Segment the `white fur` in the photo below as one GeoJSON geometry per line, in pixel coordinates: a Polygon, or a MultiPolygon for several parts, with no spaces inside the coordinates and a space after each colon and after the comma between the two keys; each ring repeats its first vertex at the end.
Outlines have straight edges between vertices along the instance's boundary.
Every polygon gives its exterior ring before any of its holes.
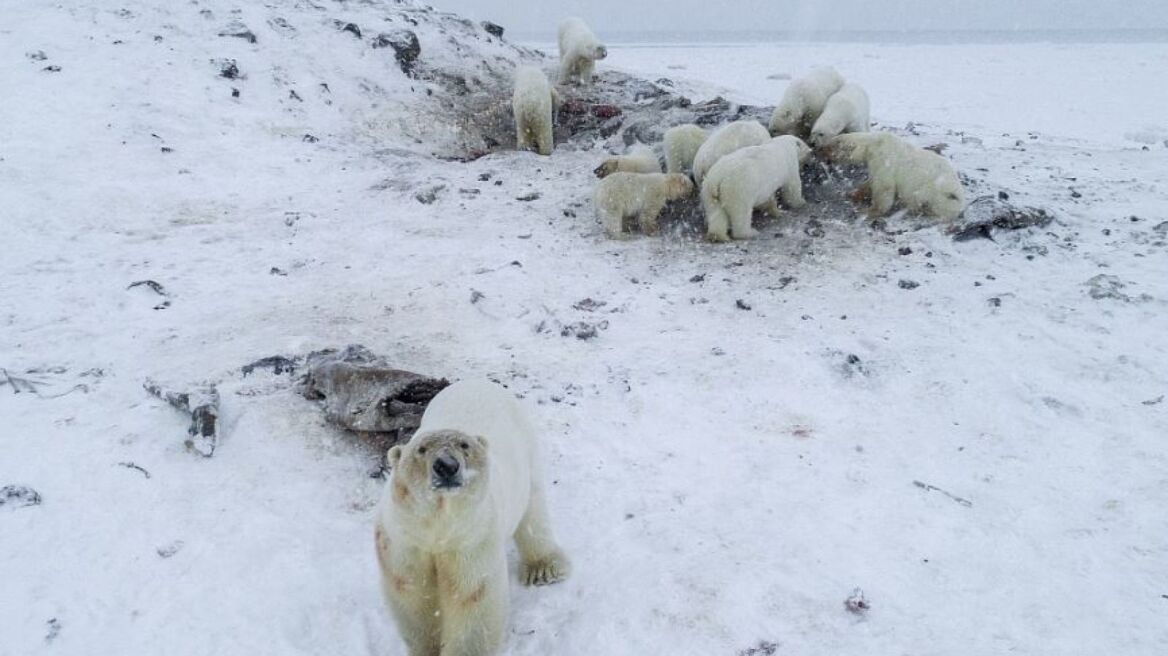
{"type": "Polygon", "coordinates": [[[830,158],[865,164],[868,169],[872,200],[872,214],[879,216],[889,213],[897,202],[910,211],[950,221],[955,220],[965,207],[964,191],[956,172],[948,160],[933,152],[916,147],[889,133],[858,133],[838,136],[830,142],[827,148],[830,158]]]}
{"type": "Polygon", "coordinates": [[[567,575],[568,562],[552,536],[539,472],[535,431],[513,394],[490,382],[462,381],[447,387],[430,402],[417,432],[406,445],[391,448],[387,458],[392,468],[386,490],[377,512],[376,543],[383,593],[411,656],[495,654],[505,638],[509,596],[505,541],[514,536],[525,582],[539,584],[555,582],[567,575]],[[433,460],[440,455],[465,457],[463,487],[438,489],[429,476],[433,460]]]}
{"type": "Polygon", "coordinates": [[[606,177],[598,183],[594,193],[594,208],[609,236],[616,238],[626,237],[623,227],[624,219],[636,217],[643,234],[654,234],[658,228],[658,216],[668,201],[680,199],[692,194],[694,187],[688,176],[680,174],[618,172],[606,177]]]}
{"type": "Polygon", "coordinates": [[[820,147],[836,136],[847,133],[868,132],[870,124],[868,95],[859,85],[847,83],[829,98],[823,112],[813,125],[810,140],[811,146],[820,147]]]}
{"type": "Polygon", "coordinates": [[[607,159],[594,170],[594,174],[601,179],[616,172],[655,173],[662,172],[660,162],[656,154],[651,147],[643,144],[635,144],[623,155],[607,159]]]}
{"type": "Polygon", "coordinates": [[[690,173],[693,168],[694,159],[698,151],[708,138],[709,134],[704,128],[693,124],[687,124],[669,128],[664,134],[663,140],[666,163],[666,172],[671,173],[690,173]]]}
{"type": "Polygon", "coordinates": [[[535,150],[542,155],[550,155],[554,149],[553,130],[553,109],[557,93],[550,87],[546,75],[536,66],[518,66],[515,73],[512,107],[516,126],[517,148],[521,150],[535,150]]]}
{"type": "Polygon", "coordinates": [[[728,241],[732,233],[733,239],[749,239],[758,233],[750,226],[754,208],[760,208],[776,217],[779,211],[775,196],[779,191],[788,207],[799,208],[806,204],[802,195],[800,172],[801,165],[810,155],[811,150],[804,142],[793,136],[779,136],[762,145],[743,148],[723,157],[711,168],[702,185],[701,196],[707,220],[707,236],[712,241],[728,241]]]}
{"type": "Polygon", "coordinates": [[[700,185],[705,175],[720,158],[741,148],[763,144],[770,140],[771,136],[766,128],[755,120],[741,120],[724,125],[713,132],[697,151],[693,164],[693,179],[700,185]]]}
{"type": "Polygon", "coordinates": [[[813,125],[823,112],[830,97],[841,89],[844,84],[844,78],[832,67],[815,68],[806,76],[792,82],[787,88],[779,104],[774,111],[769,126],[770,133],[775,136],[789,134],[807,139],[813,125]]]}
{"type": "Polygon", "coordinates": [[[584,21],[579,18],[568,18],[560,23],[558,31],[558,42],[561,60],[560,67],[560,83],[565,84],[574,81],[584,85],[591,84],[596,60],[604,59],[607,55],[607,51],[584,21]]]}

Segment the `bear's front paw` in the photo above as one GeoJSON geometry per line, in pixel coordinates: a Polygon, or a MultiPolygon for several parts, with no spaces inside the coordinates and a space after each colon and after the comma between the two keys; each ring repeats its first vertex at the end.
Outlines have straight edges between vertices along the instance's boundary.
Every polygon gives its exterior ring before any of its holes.
{"type": "Polygon", "coordinates": [[[707,240],[714,243],[722,243],[730,241],[729,235],[725,233],[711,232],[707,232],[707,240]]]}
{"type": "Polygon", "coordinates": [[[570,567],[568,559],[562,552],[556,551],[523,563],[521,577],[524,585],[547,585],[564,580],[569,575],[570,567]]]}

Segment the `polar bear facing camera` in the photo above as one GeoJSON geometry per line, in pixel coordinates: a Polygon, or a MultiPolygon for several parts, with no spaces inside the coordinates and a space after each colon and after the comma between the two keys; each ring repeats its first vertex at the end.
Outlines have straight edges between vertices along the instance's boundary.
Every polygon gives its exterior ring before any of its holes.
{"type": "Polygon", "coordinates": [[[794,81],[787,87],[779,104],[774,111],[769,126],[770,133],[775,136],[791,134],[804,139],[808,137],[814,124],[823,112],[830,97],[841,89],[844,83],[843,77],[833,68],[829,66],[814,69],[806,76],[794,81]]]}
{"type": "Polygon", "coordinates": [[[867,132],[870,128],[869,105],[868,95],[860,86],[847,82],[833,95],[828,100],[823,112],[812,126],[811,145],[817,148],[825,145],[831,139],[838,135],[848,133],[867,132]]]}
{"type": "Polygon", "coordinates": [[[550,155],[554,149],[553,130],[553,110],[558,94],[550,86],[546,76],[538,67],[526,65],[517,67],[515,74],[512,102],[512,107],[516,128],[517,149],[522,150],[534,150],[542,155],[550,155]]]}
{"type": "Polygon", "coordinates": [[[518,548],[522,580],[528,584],[549,584],[567,577],[569,564],[552,535],[538,464],[535,431],[512,394],[489,382],[464,381],[449,386],[432,399],[414,436],[406,444],[392,447],[386,456],[392,470],[376,516],[375,540],[383,594],[411,656],[495,654],[505,639],[509,599],[506,541],[513,537],[518,548]]]}
{"type": "Polygon", "coordinates": [[[938,154],[916,147],[890,133],[855,133],[835,137],[823,151],[827,159],[866,164],[870,177],[865,186],[870,190],[873,215],[880,216],[888,214],[897,202],[910,211],[950,221],[956,219],[965,208],[964,191],[957,173],[947,159],[938,154]]]}
{"type": "Polygon", "coordinates": [[[755,120],[741,120],[724,125],[713,132],[697,151],[693,164],[693,174],[695,182],[702,184],[703,178],[713,165],[722,157],[741,148],[767,143],[771,138],[767,129],[755,120]]]}
{"type": "Polygon", "coordinates": [[[709,134],[704,128],[694,124],[687,124],[669,128],[664,134],[663,140],[666,163],[666,172],[671,173],[688,173],[692,171],[694,159],[698,151],[708,138],[709,134]]]}
{"type": "Polygon", "coordinates": [[[639,173],[618,172],[604,178],[597,186],[594,193],[594,205],[597,215],[609,236],[620,239],[628,237],[623,227],[625,219],[636,217],[643,234],[652,235],[658,231],[658,216],[668,201],[685,198],[693,192],[694,186],[689,177],[683,174],[639,173]]]}
{"type": "Polygon", "coordinates": [[[660,161],[651,147],[643,144],[634,144],[625,155],[610,158],[601,163],[593,172],[599,178],[604,178],[613,173],[620,172],[653,173],[661,173],[660,161]]]}
{"type": "Polygon", "coordinates": [[[780,213],[774,194],[781,192],[783,200],[789,207],[799,208],[805,205],[802,193],[800,169],[811,153],[810,148],[800,139],[788,135],[775,138],[763,145],[743,148],[722,158],[711,168],[702,185],[701,197],[707,220],[707,236],[711,241],[720,242],[728,241],[732,235],[734,239],[750,239],[758,233],[751,226],[752,210],[757,207],[776,217],[780,213]]]}
{"type": "Polygon", "coordinates": [[[560,67],[560,83],[577,82],[584,85],[591,85],[596,61],[607,57],[607,48],[599,42],[595,35],[582,19],[573,17],[561,22],[558,29],[558,42],[561,60],[560,67]]]}

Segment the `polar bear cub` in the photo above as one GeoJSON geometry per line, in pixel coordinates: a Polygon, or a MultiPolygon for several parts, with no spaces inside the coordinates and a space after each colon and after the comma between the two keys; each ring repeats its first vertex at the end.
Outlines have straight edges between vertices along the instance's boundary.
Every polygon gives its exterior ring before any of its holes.
{"type": "Polygon", "coordinates": [[[838,135],[846,133],[867,132],[870,126],[868,94],[860,86],[846,82],[839,90],[829,98],[823,112],[813,125],[810,140],[811,145],[817,148],[826,145],[828,141],[838,135]]]}
{"type": "Polygon", "coordinates": [[[665,131],[663,140],[666,163],[666,173],[688,173],[692,171],[694,159],[698,151],[708,138],[710,134],[703,128],[694,124],[686,124],[673,127],[665,131]]]}
{"type": "Polygon", "coordinates": [[[584,85],[590,84],[594,73],[595,61],[607,58],[607,48],[599,42],[595,35],[582,19],[573,17],[561,22],[558,29],[558,42],[561,60],[560,67],[560,84],[574,81],[584,85]]]}
{"type": "Polygon", "coordinates": [[[651,147],[643,144],[634,144],[625,155],[607,159],[593,171],[597,178],[604,178],[612,173],[621,172],[652,173],[661,173],[660,161],[651,147]]]}
{"type": "Polygon", "coordinates": [[[910,211],[950,221],[956,219],[965,208],[964,191],[956,172],[948,160],[933,152],[916,147],[889,133],[858,133],[841,135],[830,141],[824,152],[826,158],[867,165],[870,178],[865,186],[870,188],[873,214],[879,216],[889,213],[897,201],[910,211]]]}
{"type": "Polygon", "coordinates": [[[551,87],[545,74],[535,66],[526,65],[517,67],[515,74],[512,107],[516,128],[517,146],[518,150],[534,150],[542,155],[550,155],[554,149],[553,130],[553,110],[558,94],[551,87]]]}
{"type": "Polygon", "coordinates": [[[535,430],[512,393],[485,381],[461,381],[446,388],[432,399],[414,436],[405,444],[392,447],[386,456],[392,471],[376,515],[375,538],[383,594],[411,656],[495,654],[504,641],[509,600],[506,541],[513,537],[518,548],[522,580],[528,584],[547,584],[566,578],[570,564],[553,538],[539,470],[535,430]]]}
{"type": "Polygon", "coordinates": [[[687,197],[694,191],[694,185],[687,175],[679,174],[617,172],[604,178],[597,186],[594,193],[594,208],[608,235],[614,238],[625,238],[624,219],[636,217],[642,232],[647,235],[655,234],[658,229],[658,217],[667,202],[687,197]]]}
{"type": "Polygon", "coordinates": [[[693,164],[693,173],[695,182],[701,185],[705,175],[720,158],[741,148],[763,144],[772,139],[767,129],[755,120],[742,120],[727,124],[715,130],[697,151],[693,164]]]}
{"type": "Polygon", "coordinates": [[[775,217],[780,212],[774,195],[780,191],[785,204],[794,209],[806,205],[802,193],[800,169],[812,151],[801,139],[788,135],[774,138],[764,145],[743,148],[722,158],[711,168],[702,185],[701,197],[707,220],[707,236],[711,241],[720,242],[729,241],[731,234],[734,239],[749,239],[758,233],[751,226],[753,208],[760,208],[775,217]]]}
{"type": "Polygon", "coordinates": [[[792,82],[787,88],[779,104],[773,112],[769,125],[769,132],[775,136],[790,134],[803,138],[807,138],[814,124],[823,112],[830,97],[839,91],[844,84],[844,78],[833,68],[829,66],[814,69],[806,76],[792,82]]]}

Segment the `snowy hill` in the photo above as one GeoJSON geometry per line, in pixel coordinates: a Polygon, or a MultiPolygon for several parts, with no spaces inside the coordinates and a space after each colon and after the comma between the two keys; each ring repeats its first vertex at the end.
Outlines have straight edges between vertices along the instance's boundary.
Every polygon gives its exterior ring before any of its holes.
{"type": "MultiPolygon", "coordinates": [[[[0,401],[0,484],[39,493],[0,497],[0,654],[404,654],[377,591],[371,512],[381,492],[376,452],[327,423],[284,374],[239,370],[256,359],[361,343],[405,369],[448,378],[493,377],[527,398],[543,430],[554,523],[576,566],[569,582],[536,590],[513,585],[508,654],[554,654],[1163,653],[1168,647],[1168,456],[1168,307],[1168,175],[1163,146],[1089,142],[1059,134],[970,133],[966,125],[891,126],[920,145],[942,143],[976,195],[1049,209],[1052,224],[965,241],[899,217],[872,229],[825,187],[818,205],[764,225],[759,241],[716,246],[691,239],[683,219],[665,237],[614,242],[604,237],[588,201],[599,154],[660,128],[648,116],[765,114],[766,109],[704,100],[715,79],[657,80],[679,72],[640,63],[649,82],[603,66],[599,93],[624,102],[619,121],[591,124],[549,158],[507,151],[499,110],[508,71],[519,61],[555,63],[454,16],[413,3],[305,1],[167,3],[9,1],[0,37],[0,401]],[[179,386],[214,381],[222,396],[222,439],[212,459],[186,450],[184,417],[142,390],[148,377],[179,386]],[[852,614],[843,602],[859,586],[872,608],[852,614]],[[418,37],[416,60],[403,29],[418,37]]],[[[1129,55],[1119,54],[1099,73],[1120,76],[1129,55]]],[[[880,84],[868,84],[880,120],[880,84]]]]}

